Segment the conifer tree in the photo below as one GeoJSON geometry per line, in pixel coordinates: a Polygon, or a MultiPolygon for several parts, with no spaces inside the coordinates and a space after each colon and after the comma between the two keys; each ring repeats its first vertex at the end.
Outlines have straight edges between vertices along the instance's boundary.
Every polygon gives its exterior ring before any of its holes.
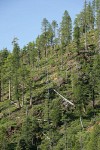
{"type": "Polygon", "coordinates": [[[38,59],[38,64],[39,66],[39,62],[41,58],[41,42],[40,37],[39,35],[36,39],[36,46],[38,59]]]}
{"type": "Polygon", "coordinates": [[[75,42],[76,42],[77,48],[79,51],[80,41],[80,28],[78,24],[77,19],[76,19],[74,23],[75,24],[74,29],[74,34],[73,34],[75,42]]]}
{"type": "Polygon", "coordinates": [[[94,29],[95,18],[93,17],[95,17],[94,14],[91,2],[89,2],[86,8],[86,21],[87,27],[87,31],[89,31],[93,29],[94,29]]]}
{"type": "Polygon", "coordinates": [[[9,54],[5,62],[5,66],[4,64],[5,69],[7,82],[8,86],[9,96],[9,100],[12,100],[12,93],[13,93],[12,89],[13,75],[13,58],[12,53],[9,53],[9,54]]]}
{"type": "Polygon", "coordinates": [[[53,37],[53,44],[56,45],[57,43],[57,38],[56,37],[57,33],[57,29],[58,25],[56,21],[54,19],[51,24],[52,25],[53,37]]]}
{"type": "Polygon", "coordinates": [[[1,51],[0,52],[0,102],[3,98],[3,96],[4,88],[3,90],[4,84],[5,83],[3,83],[5,79],[4,72],[5,72],[4,65],[7,58],[9,54],[8,50],[6,48],[1,51]]]}
{"type": "Polygon", "coordinates": [[[63,15],[60,29],[61,35],[61,41],[62,45],[67,45],[71,42],[72,38],[72,23],[71,18],[67,10],[63,13],[65,14],[63,15]]]}
{"type": "Polygon", "coordinates": [[[28,56],[29,61],[28,61],[31,68],[33,69],[35,61],[36,52],[35,47],[35,43],[33,42],[29,42],[27,46],[27,50],[28,56]]]}
{"type": "Polygon", "coordinates": [[[13,45],[13,66],[14,80],[14,86],[15,92],[14,97],[15,95],[15,100],[19,101],[18,102],[18,107],[20,108],[21,107],[20,104],[20,99],[19,84],[19,74],[20,60],[20,50],[19,46],[17,42],[17,38],[14,38],[13,43],[12,41],[13,45]]]}

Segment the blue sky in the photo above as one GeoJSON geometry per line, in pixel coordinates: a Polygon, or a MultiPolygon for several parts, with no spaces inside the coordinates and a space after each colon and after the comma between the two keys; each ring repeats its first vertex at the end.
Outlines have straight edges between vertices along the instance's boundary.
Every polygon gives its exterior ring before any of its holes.
{"type": "Polygon", "coordinates": [[[12,45],[11,43],[14,37],[16,37],[20,40],[18,41],[21,48],[29,42],[35,40],[38,35],[41,34],[41,23],[43,19],[43,18],[47,18],[50,23],[52,20],[56,20],[58,23],[61,22],[62,17],[65,10],[68,10],[69,13],[72,18],[73,21],[75,17],[79,12],[80,12],[83,6],[84,0],[0,0],[0,43],[0,50],[7,47],[8,50],[12,50],[12,45]]]}

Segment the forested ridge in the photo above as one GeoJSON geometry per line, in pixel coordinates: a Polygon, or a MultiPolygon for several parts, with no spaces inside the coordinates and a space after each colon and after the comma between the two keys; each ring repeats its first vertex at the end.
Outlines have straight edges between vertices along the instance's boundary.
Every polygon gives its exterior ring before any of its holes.
{"type": "Polygon", "coordinates": [[[11,52],[6,47],[0,51],[0,149],[3,150],[100,150],[100,0],[93,0],[92,2],[88,2],[85,0],[83,9],[81,11],[76,17],[74,21],[74,25],[72,25],[72,20],[70,14],[66,9],[63,15],[61,23],[58,24],[56,20],[54,20],[50,23],[46,18],[43,19],[42,24],[42,31],[35,41],[29,43],[22,48],[21,49],[18,43],[18,39],[14,38],[12,42],[13,48],[11,52]]]}

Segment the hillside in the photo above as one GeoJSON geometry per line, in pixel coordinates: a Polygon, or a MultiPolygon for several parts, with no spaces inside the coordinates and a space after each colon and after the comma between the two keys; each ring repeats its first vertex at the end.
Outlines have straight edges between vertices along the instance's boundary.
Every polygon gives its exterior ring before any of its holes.
{"type": "MultiPolygon", "coordinates": [[[[55,33],[53,31],[53,27],[49,26],[49,28],[44,25],[50,25],[46,19],[42,22],[44,29],[41,35],[37,37],[36,41],[29,43],[21,49],[18,44],[18,40],[15,38],[13,41],[13,49],[11,53],[6,49],[0,50],[0,149],[3,150],[79,150],[99,150],[100,146],[100,36],[99,38],[100,31],[98,24],[99,20],[100,12],[95,10],[97,15],[96,17],[98,21],[96,22],[96,26],[92,28],[91,21],[86,20],[85,26],[81,25],[80,19],[82,12],[76,18],[77,22],[73,30],[73,38],[72,33],[71,26],[66,29],[66,20],[70,22],[69,25],[71,24],[71,19],[67,11],[65,11],[62,21],[60,31],[62,36],[55,37],[55,33]]],[[[88,10],[89,3],[85,9],[88,10]]]]}

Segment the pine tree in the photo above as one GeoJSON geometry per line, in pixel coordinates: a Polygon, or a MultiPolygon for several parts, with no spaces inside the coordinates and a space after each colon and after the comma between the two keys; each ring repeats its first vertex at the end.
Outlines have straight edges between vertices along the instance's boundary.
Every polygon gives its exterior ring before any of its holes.
{"type": "Polygon", "coordinates": [[[39,35],[36,39],[36,46],[38,59],[38,65],[39,67],[39,63],[41,59],[41,50],[42,52],[41,47],[41,42],[40,37],[39,35]]]}
{"type": "Polygon", "coordinates": [[[94,14],[91,2],[89,2],[86,8],[86,21],[87,27],[87,31],[89,31],[93,29],[94,29],[95,21],[94,14]]]}
{"type": "Polygon", "coordinates": [[[13,74],[13,57],[12,53],[9,53],[9,54],[5,62],[4,69],[5,67],[6,77],[8,87],[9,95],[9,100],[12,100],[12,95],[13,91],[12,88],[13,74]]]}
{"type": "Polygon", "coordinates": [[[33,69],[35,61],[36,52],[35,47],[35,43],[33,42],[29,42],[27,46],[28,59],[30,59],[28,61],[31,68],[33,69]]]}
{"type": "Polygon", "coordinates": [[[76,42],[77,47],[77,51],[79,51],[80,43],[80,28],[78,24],[77,19],[76,19],[74,23],[75,24],[74,29],[74,34],[73,34],[75,42],[76,42]]]}
{"type": "Polygon", "coordinates": [[[21,107],[20,104],[20,98],[19,85],[19,74],[20,60],[20,49],[18,45],[17,40],[15,37],[12,43],[13,43],[13,66],[14,80],[14,86],[15,92],[14,97],[15,95],[15,100],[19,101],[18,102],[18,107],[20,108],[21,107]]]}
{"type": "Polygon", "coordinates": [[[51,119],[53,122],[54,127],[57,127],[59,124],[61,120],[61,106],[59,105],[61,105],[59,100],[53,100],[52,104],[51,108],[52,106],[51,113],[51,119]]]}
{"type": "Polygon", "coordinates": [[[56,39],[57,31],[58,24],[57,23],[54,19],[51,24],[53,33],[53,44],[56,45],[57,44],[56,40],[57,41],[56,39]]]}
{"type": "Polygon", "coordinates": [[[0,52],[0,101],[4,100],[3,99],[4,87],[3,89],[4,86],[5,78],[4,71],[5,73],[4,65],[7,58],[9,54],[8,50],[6,48],[1,51],[0,52]]]}
{"type": "Polygon", "coordinates": [[[61,35],[61,42],[63,46],[64,44],[64,46],[69,44],[71,42],[72,38],[72,23],[71,18],[67,10],[63,13],[65,14],[63,15],[60,29],[61,35]]]}

